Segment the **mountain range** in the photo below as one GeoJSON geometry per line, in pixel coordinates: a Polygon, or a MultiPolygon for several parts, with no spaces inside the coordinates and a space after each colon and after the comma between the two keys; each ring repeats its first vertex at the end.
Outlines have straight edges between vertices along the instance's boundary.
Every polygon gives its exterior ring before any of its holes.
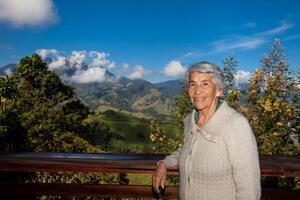
{"type": "MultiPolygon", "coordinates": [[[[66,84],[74,87],[77,94],[82,101],[94,112],[103,112],[107,110],[113,110],[133,115],[142,118],[153,118],[162,121],[170,121],[174,112],[176,111],[175,98],[180,90],[181,85],[179,80],[173,80],[154,84],[142,79],[136,79],[132,80],[125,77],[118,77],[107,70],[105,74],[106,79],[102,82],[97,82],[81,83],[64,80],[63,76],[65,75],[58,71],[56,71],[66,84]]],[[[0,76],[2,76],[9,72],[13,72],[16,68],[15,63],[0,67],[0,76]]],[[[67,73],[71,74],[74,73],[70,71],[67,73]]]]}

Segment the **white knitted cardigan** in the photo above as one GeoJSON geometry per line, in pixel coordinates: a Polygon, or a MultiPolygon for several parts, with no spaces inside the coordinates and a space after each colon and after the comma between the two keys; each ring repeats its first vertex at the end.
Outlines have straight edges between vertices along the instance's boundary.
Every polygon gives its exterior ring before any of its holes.
{"type": "Polygon", "coordinates": [[[179,166],[180,178],[180,200],[256,200],[260,199],[261,192],[260,179],[260,170],[256,140],[251,128],[246,118],[228,106],[225,100],[220,107],[203,127],[199,128],[196,124],[194,118],[195,110],[185,118],[185,125],[183,146],[162,161],[166,164],[167,168],[179,166]]]}

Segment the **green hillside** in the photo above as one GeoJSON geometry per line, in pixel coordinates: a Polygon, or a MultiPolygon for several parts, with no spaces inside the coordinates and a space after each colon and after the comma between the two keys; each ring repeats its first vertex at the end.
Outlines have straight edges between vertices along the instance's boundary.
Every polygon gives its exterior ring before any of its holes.
{"type": "MultiPolygon", "coordinates": [[[[111,110],[107,110],[107,111],[93,115],[89,116],[88,120],[93,121],[98,121],[104,123],[110,127],[114,135],[113,139],[110,142],[110,147],[109,151],[114,152],[131,152],[142,153],[151,152],[151,148],[149,138],[149,120],[144,118],[138,118],[130,114],[126,113],[119,112],[111,110]]],[[[166,131],[170,137],[171,136],[174,135],[178,128],[174,124],[168,123],[162,123],[161,125],[162,129],[166,131]]]]}
{"type": "MultiPolygon", "coordinates": [[[[172,119],[172,115],[176,110],[175,101],[174,97],[171,97],[162,92],[153,84],[147,81],[141,79],[135,80],[131,80],[123,77],[119,79],[115,78],[111,78],[111,81],[102,82],[98,83],[69,83],[74,87],[76,92],[81,99],[86,103],[90,109],[96,112],[104,112],[109,107],[113,109],[120,109],[129,113],[133,113],[137,116],[145,118],[153,118],[157,120],[164,121],[169,121],[172,119]]],[[[166,88],[167,86],[161,87],[160,89],[166,88]]]]}

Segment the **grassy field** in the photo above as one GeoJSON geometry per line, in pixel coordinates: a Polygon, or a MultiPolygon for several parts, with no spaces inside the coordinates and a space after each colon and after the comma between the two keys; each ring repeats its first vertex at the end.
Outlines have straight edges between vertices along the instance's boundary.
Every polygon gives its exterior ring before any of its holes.
{"type": "MultiPolygon", "coordinates": [[[[98,120],[106,124],[111,127],[114,133],[118,135],[118,139],[114,139],[110,142],[112,147],[111,150],[113,152],[120,152],[143,153],[147,153],[151,152],[151,148],[150,144],[149,135],[150,131],[149,126],[149,119],[142,118],[138,118],[129,114],[109,110],[104,112],[89,116],[94,120],[98,120]]],[[[171,137],[175,134],[178,129],[176,125],[172,123],[161,123],[160,126],[165,132],[166,130],[167,135],[171,137]]]]}

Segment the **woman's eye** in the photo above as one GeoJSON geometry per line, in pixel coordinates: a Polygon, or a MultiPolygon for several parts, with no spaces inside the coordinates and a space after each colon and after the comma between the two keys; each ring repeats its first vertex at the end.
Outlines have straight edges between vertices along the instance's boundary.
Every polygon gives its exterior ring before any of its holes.
{"type": "Polygon", "coordinates": [[[209,84],[210,83],[207,82],[203,83],[203,86],[208,86],[209,84]]]}
{"type": "Polygon", "coordinates": [[[189,87],[193,87],[197,84],[194,83],[189,83],[189,87]]]}

